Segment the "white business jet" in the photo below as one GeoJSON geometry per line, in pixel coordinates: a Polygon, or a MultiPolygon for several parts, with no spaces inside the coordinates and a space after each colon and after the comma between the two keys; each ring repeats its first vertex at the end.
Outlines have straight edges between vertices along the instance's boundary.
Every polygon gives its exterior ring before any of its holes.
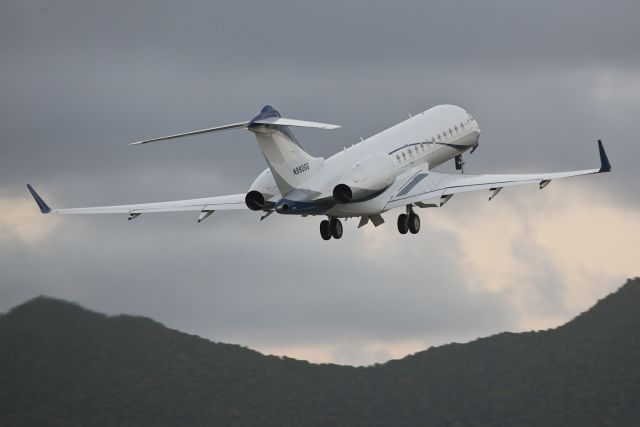
{"type": "Polygon", "coordinates": [[[441,105],[432,108],[339,152],[327,159],[311,156],[303,149],[291,131],[291,127],[334,129],[340,126],[284,118],[272,106],[265,106],[257,116],[249,121],[131,143],[137,145],[170,140],[192,135],[236,129],[245,129],[254,133],[268,166],[255,180],[246,193],[214,197],[166,202],[67,209],[51,209],[31,186],[27,186],[43,214],[93,214],[124,213],[131,220],[143,214],[161,212],[198,211],[200,223],[215,211],[247,209],[261,213],[261,220],[274,212],[285,215],[326,216],[320,223],[320,233],[323,240],[340,239],[343,233],[341,219],[358,217],[360,228],[370,222],[376,227],[384,223],[381,214],[396,207],[405,209],[397,218],[397,229],[402,234],[419,232],[420,220],[415,208],[441,207],[457,193],[488,190],[490,201],[505,187],[526,184],[538,184],[541,190],[554,179],[609,172],[611,167],[602,143],[598,141],[600,168],[565,172],[529,174],[477,175],[464,174],[462,154],[468,150],[472,153],[478,148],[480,129],[474,117],[462,108],[450,105],[441,105]],[[456,173],[433,172],[434,168],[451,159],[455,161],[456,173]]]}

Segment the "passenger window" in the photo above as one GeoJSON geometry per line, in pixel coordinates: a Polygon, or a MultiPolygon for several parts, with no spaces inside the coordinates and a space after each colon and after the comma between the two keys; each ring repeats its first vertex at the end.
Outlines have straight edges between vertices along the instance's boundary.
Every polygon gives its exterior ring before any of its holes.
{"type": "Polygon", "coordinates": [[[456,126],[454,126],[454,130],[457,132],[458,131],[458,127],[456,126]]]}
{"type": "Polygon", "coordinates": [[[462,121],[460,125],[463,130],[464,128],[464,123],[463,125],[462,121]]]}
{"type": "Polygon", "coordinates": [[[453,129],[449,128],[449,134],[452,135],[452,130],[453,129]]]}
{"type": "Polygon", "coordinates": [[[396,158],[399,163],[400,161],[400,155],[398,154],[396,154],[396,158]]]}
{"type": "Polygon", "coordinates": [[[406,155],[404,151],[402,153],[403,160],[407,161],[406,160],[406,155]]]}

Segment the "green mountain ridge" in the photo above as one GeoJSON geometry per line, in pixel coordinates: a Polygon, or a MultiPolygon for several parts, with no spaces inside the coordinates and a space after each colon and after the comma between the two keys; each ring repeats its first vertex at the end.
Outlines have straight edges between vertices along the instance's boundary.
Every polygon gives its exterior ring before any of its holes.
{"type": "Polygon", "coordinates": [[[640,280],[635,278],[563,326],[543,332],[503,333],[464,344],[448,344],[375,366],[357,367],[321,364],[265,355],[237,345],[217,343],[167,328],[148,318],[123,315],[110,317],[83,309],[79,305],[41,296],[0,315],[0,426],[47,425],[150,425],[159,426],[198,425],[234,426],[275,425],[325,426],[329,425],[378,426],[633,426],[640,423],[640,280]]]}

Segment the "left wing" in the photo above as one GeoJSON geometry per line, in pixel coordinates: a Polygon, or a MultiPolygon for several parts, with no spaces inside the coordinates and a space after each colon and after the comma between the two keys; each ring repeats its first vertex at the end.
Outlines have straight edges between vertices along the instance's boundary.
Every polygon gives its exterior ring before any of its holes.
{"type": "Polygon", "coordinates": [[[53,213],[54,214],[96,214],[125,213],[129,214],[129,219],[133,219],[144,213],[172,212],[189,211],[200,211],[201,213],[198,223],[203,220],[216,210],[239,210],[248,209],[245,203],[245,193],[239,194],[223,196],[184,200],[152,203],[95,207],[62,209],[52,209],[47,204],[32,187],[29,183],[27,187],[37,204],[43,214],[53,213]]]}
{"type": "Polygon", "coordinates": [[[385,207],[386,210],[411,204],[416,204],[421,207],[442,205],[455,194],[459,193],[484,190],[491,190],[489,201],[504,187],[519,185],[538,183],[541,189],[555,179],[607,172],[611,172],[611,166],[601,141],[599,139],[598,144],[601,165],[599,169],[592,169],[564,172],[534,174],[476,175],[464,175],[419,171],[408,179],[392,196],[385,207]],[[424,204],[425,200],[440,199],[437,204],[424,204]]]}

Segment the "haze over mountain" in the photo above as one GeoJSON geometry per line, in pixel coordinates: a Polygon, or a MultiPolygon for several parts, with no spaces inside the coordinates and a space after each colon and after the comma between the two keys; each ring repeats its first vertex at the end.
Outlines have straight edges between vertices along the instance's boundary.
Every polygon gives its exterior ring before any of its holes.
{"type": "Polygon", "coordinates": [[[635,278],[567,324],[552,330],[523,333],[503,333],[464,344],[452,344],[429,349],[404,358],[369,367],[322,365],[262,354],[236,345],[215,343],[167,328],[151,319],[124,315],[111,317],[88,311],[75,304],[44,297],[33,299],[0,317],[0,426],[39,425],[147,425],[162,426],[185,425],[289,425],[324,426],[328,425],[567,426],[639,425],[640,417],[640,278],[635,278]]]}

